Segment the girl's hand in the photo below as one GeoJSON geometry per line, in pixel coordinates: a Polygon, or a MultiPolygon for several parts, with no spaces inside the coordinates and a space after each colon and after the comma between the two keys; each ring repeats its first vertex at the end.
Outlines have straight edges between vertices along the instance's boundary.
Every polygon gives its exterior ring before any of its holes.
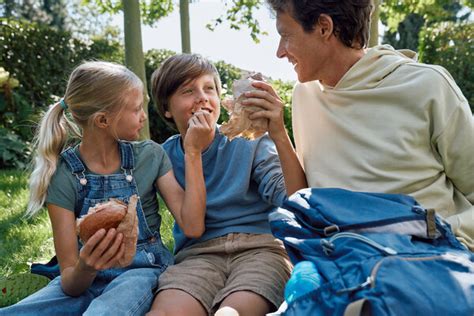
{"type": "Polygon", "coordinates": [[[204,110],[199,110],[189,119],[188,124],[188,128],[186,132],[183,144],[185,153],[190,154],[199,154],[207,148],[212,141],[214,135],[215,125],[209,112],[204,110]]]}
{"type": "Polygon", "coordinates": [[[123,234],[117,232],[113,227],[106,232],[105,229],[101,229],[94,234],[86,243],[82,248],[79,254],[78,266],[81,270],[94,273],[98,271],[109,269],[117,265],[119,260],[123,257],[125,250],[123,240],[123,234]]]}
{"type": "Polygon", "coordinates": [[[282,101],[271,85],[262,81],[256,81],[251,84],[257,89],[245,93],[245,98],[242,102],[243,105],[248,106],[257,106],[263,109],[249,115],[249,119],[267,118],[269,122],[268,129],[269,135],[274,141],[286,137],[286,129],[285,129],[283,112],[284,105],[282,101]]]}

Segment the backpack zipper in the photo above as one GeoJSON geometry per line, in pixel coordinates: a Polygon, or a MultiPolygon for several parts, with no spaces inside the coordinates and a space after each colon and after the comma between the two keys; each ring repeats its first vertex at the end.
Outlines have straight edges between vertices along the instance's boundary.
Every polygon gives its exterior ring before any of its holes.
{"type": "Polygon", "coordinates": [[[380,267],[386,260],[391,259],[398,259],[406,261],[428,261],[432,260],[443,259],[443,256],[437,255],[436,256],[420,257],[402,257],[398,256],[396,257],[387,257],[383,258],[378,262],[376,264],[372,269],[371,273],[369,277],[372,281],[371,284],[371,288],[375,288],[375,283],[378,271],[380,267]]]}
{"type": "Polygon", "coordinates": [[[412,208],[413,214],[395,218],[384,219],[376,221],[372,221],[368,223],[344,224],[340,225],[335,224],[329,225],[323,228],[316,228],[316,230],[328,237],[334,234],[341,232],[352,230],[356,230],[374,227],[390,226],[390,225],[404,222],[419,221],[424,221],[429,227],[433,226],[434,222],[434,218],[427,220],[427,214],[434,216],[430,211],[418,205],[414,205],[412,208]]]}
{"type": "Polygon", "coordinates": [[[346,292],[351,292],[355,291],[360,290],[370,285],[371,289],[375,288],[375,284],[377,276],[378,271],[383,262],[387,260],[397,258],[401,260],[412,261],[426,261],[438,259],[442,259],[442,256],[436,255],[438,256],[420,257],[399,257],[401,256],[393,257],[394,256],[389,257],[385,257],[378,261],[372,269],[370,274],[364,282],[358,285],[353,287],[340,290],[335,293],[338,294],[342,294],[346,292]]]}
{"type": "Polygon", "coordinates": [[[398,253],[394,249],[382,245],[376,242],[369,238],[359,234],[348,232],[342,232],[336,234],[328,239],[330,240],[325,239],[321,239],[320,242],[326,255],[330,256],[330,254],[335,248],[334,241],[341,238],[351,238],[356,239],[365,243],[377,249],[383,253],[387,255],[395,255],[398,253]]]}

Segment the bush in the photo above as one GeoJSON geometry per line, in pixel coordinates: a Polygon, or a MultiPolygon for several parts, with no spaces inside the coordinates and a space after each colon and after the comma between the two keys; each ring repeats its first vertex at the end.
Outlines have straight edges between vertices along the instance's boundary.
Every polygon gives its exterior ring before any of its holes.
{"type": "Polygon", "coordinates": [[[24,96],[35,106],[43,107],[50,104],[54,101],[54,96],[60,96],[64,92],[68,76],[74,67],[84,60],[93,59],[104,59],[122,62],[124,60],[118,60],[119,43],[99,38],[94,42],[86,43],[72,37],[69,32],[56,30],[47,26],[20,20],[1,19],[1,26],[0,38],[2,42],[0,46],[1,63],[12,76],[20,81],[20,93],[24,96]]]}
{"type": "Polygon", "coordinates": [[[31,143],[21,140],[20,137],[11,131],[5,128],[0,128],[0,169],[12,168],[19,169],[25,169],[29,161],[31,152],[31,143]]]}
{"type": "MultiPolygon", "coordinates": [[[[28,141],[32,139],[39,113],[56,100],[63,94],[66,87],[68,77],[73,68],[84,60],[101,59],[123,63],[123,53],[118,42],[107,38],[98,38],[87,43],[73,38],[69,32],[61,31],[45,26],[21,20],[0,19],[0,64],[9,75],[20,83],[13,92],[11,88],[3,88],[0,92],[0,128],[8,129],[8,132],[2,131],[2,143],[15,142],[15,150],[19,148],[19,142],[23,142],[23,147],[29,147],[28,141]],[[13,133],[19,137],[12,137],[13,133]]],[[[0,168],[10,165],[2,162],[0,168]]],[[[23,155],[16,158],[26,159],[23,155]]],[[[11,157],[11,151],[6,157],[11,157]]],[[[17,164],[25,163],[21,160],[17,164]]]]}
{"type": "Polygon", "coordinates": [[[21,169],[25,168],[29,160],[29,156],[31,152],[31,147],[30,143],[21,139],[27,139],[31,132],[31,123],[29,120],[33,117],[30,104],[13,89],[19,87],[19,81],[11,77],[9,72],[5,71],[4,67],[0,67],[0,159],[0,169],[7,168],[17,168],[21,169]]]}
{"type": "Polygon", "coordinates": [[[8,91],[8,87],[5,92],[0,91],[0,112],[1,116],[0,121],[0,128],[5,128],[17,134],[22,140],[30,140],[34,129],[35,123],[38,119],[35,113],[33,113],[33,109],[30,103],[25,98],[15,91],[8,91]]]}
{"type": "Polygon", "coordinates": [[[419,48],[420,60],[425,63],[441,65],[447,69],[453,77],[461,89],[470,104],[472,112],[474,109],[474,53],[473,49],[474,45],[474,23],[464,23],[442,22],[423,29],[420,34],[421,39],[419,48]]]}
{"type": "Polygon", "coordinates": [[[36,125],[37,117],[32,111],[31,105],[22,96],[14,91],[11,96],[11,101],[7,102],[4,94],[0,94],[0,112],[1,116],[0,123],[0,169],[7,168],[15,168],[24,169],[30,161],[30,155],[32,151],[32,147],[29,141],[36,125]],[[12,103],[15,107],[11,107],[12,103]]]}

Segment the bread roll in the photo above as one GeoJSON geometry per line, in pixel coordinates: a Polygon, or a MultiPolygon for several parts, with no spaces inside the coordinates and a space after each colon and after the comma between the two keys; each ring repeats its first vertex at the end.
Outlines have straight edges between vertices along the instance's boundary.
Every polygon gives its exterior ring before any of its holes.
{"type": "Polygon", "coordinates": [[[82,242],[86,243],[89,238],[96,233],[99,229],[103,228],[107,231],[112,228],[116,228],[118,233],[122,233],[125,250],[124,256],[119,260],[118,267],[125,267],[131,264],[136,252],[136,245],[138,237],[138,219],[136,209],[138,198],[136,194],[130,197],[128,205],[117,199],[110,199],[108,202],[100,203],[93,207],[89,208],[88,213],[77,221],[76,228],[77,233],[82,242]]]}
{"type": "Polygon", "coordinates": [[[127,213],[127,205],[121,201],[115,199],[107,202],[97,204],[96,206],[89,208],[88,213],[77,221],[77,232],[82,242],[86,243],[89,238],[96,233],[99,229],[104,228],[106,231],[112,228],[117,228],[127,213]]]}

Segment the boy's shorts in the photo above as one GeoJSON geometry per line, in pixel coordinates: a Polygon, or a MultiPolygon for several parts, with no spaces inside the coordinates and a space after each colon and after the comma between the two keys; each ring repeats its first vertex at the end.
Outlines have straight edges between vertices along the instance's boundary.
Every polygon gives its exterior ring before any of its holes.
{"type": "Polygon", "coordinates": [[[221,302],[230,294],[237,291],[251,291],[263,297],[276,307],[280,306],[283,300],[284,287],[290,275],[292,265],[281,241],[270,234],[256,234],[230,233],[230,234],[193,245],[180,251],[176,257],[176,264],[168,267],[160,277],[158,291],[169,289],[179,289],[191,295],[199,301],[209,313],[214,313],[218,308],[221,302]]]}

